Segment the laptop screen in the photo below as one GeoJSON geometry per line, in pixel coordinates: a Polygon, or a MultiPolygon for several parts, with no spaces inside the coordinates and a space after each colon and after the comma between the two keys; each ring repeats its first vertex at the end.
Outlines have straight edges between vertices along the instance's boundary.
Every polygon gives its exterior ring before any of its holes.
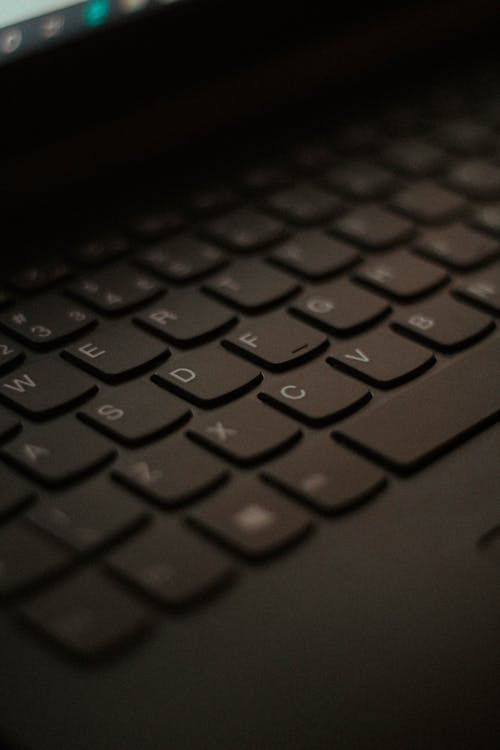
{"type": "Polygon", "coordinates": [[[184,2],[183,0],[0,0],[0,64],[48,46],[66,41],[71,37],[91,32],[107,25],[175,3],[184,2]]]}

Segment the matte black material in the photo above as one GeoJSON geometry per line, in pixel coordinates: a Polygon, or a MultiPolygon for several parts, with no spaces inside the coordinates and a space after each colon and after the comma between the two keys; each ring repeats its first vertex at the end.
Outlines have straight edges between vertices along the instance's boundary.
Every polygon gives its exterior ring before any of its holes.
{"type": "Polygon", "coordinates": [[[294,187],[288,188],[274,194],[267,199],[267,204],[270,209],[287,220],[298,225],[305,225],[314,224],[331,219],[342,209],[342,203],[338,197],[312,185],[300,184],[294,187]]]}
{"type": "Polygon", "coordinates": [[[280,271],[276,270],[259,260],[243,261],[232,265],[231,269],[213,278],[204,285],[204,289],[210,293],[246,312],[257,312],[278,304],[290,296],[300,288],[298,284],[280,271]]]}
{"type": "Polygon", "coordinates": [[[360,258],[359,253],[352,245],[317,230],[297,233],[292,239],[277,247],[270,255],[272,262],[294,272],[300,276],[311,280],[322,279],[339,272],[353,264],[360,258]]]}
{"type": "Polygon", "coordinates": [[[69,293],[103,313],[113,315],[118,315],[147,302],[160,294],[163,290],[162,284],[152,277],[126,266],[114,266],[98,273],[75,282],[67,289],[69,293]]]}
{"type": "Polygon", "coordinates": [[[0,318],[0,325],[11,334],[31,347],[39,349],[46,349],[62,343],[77,336],[90,328],[95,322],[94,316],[77,304],[65,299],[61,296],[51,296],[42,300],[26,301],[18,305],[0,318]]]}
{"type": "Polygon", "coordinates": [[[371,250],[380,250],[407,240],[413,235],[413,226],[411,222],[377,205],[369,205],[355,209],[336,221],[334,225],[335,230],[348,240],[371,250]]]}
{"type": "Polygon", "coordinates": [[[287,233],[282,223],[261,213],[248,209],[239,209],[223,217],[216,219],[206,225],[205,232],[209,238],[235,251],[243,253],[258,249],[284,238],[287,233]]]}
{"type": "Polygon", "coordinates": [[[412,254],[406,250],[400,250],[369,261],[361,266],[356,272],[357,279],[378,290],[384,292],[389,296],[403,301],[412,299],[432,291],[445,283],[448,278],[446,272],[412,254]]]}
{"type": "Polygon", "coordinates": [[[431,181],[424,181],[416,184],[398,193],[391,201],[391,206],[414,220],[430,224],[446,223],[454,218],[466,209],[468,203],[459,196],[431,181]]]}
{"type": "Polygon", "coordinates": [[[500,314],[500,265],[498,264],[464,280],[454,288],[454,293],[467,301],[475,304],[491,313],[498,315],[500,314]]]}
{"type": "Polygon", "coordinates": [[[500,254],[500,244],[491,237],[462,225],[457,224],[441,229],[431,230],[423,235],[416,243],[417,249],[423,254],[447,266],[461,270],[467,270],[475,267],[496,257],[500,254]]]}
{"type": "Polygon", "coordinates": [[[136,257],[136,262],[140,265],[170,281],[179,283],[187,282],[205,275],[218,269],[225,264],[226,260],[224,253],[213,245],[188,235],[173,238],[155,245],[151,248],[140,253],[136,257]]]}
{"type": "Polygon", "coordinates": [[[495,420],[500,415],[500,393],[498,387],[499,340],[495,339],[470,352],[462,358],[433,373],[426,379],[414,385],[411,391],[402,392],[369,414],[362,415],[338,432],[339,436],[359,446],[401,472],[414,470],[480,428],[495,420]]]}

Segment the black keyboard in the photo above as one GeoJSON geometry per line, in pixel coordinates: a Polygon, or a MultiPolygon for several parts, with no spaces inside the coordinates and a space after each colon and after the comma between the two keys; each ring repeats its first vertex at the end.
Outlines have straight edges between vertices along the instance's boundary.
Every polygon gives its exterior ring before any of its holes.
{"type": "Polygon", "coordinates": [[[0,289],[0,595],[6,611],[80,659],[101,659],[118,653],[180,610],[189,614],[213,595],[230,596],[240,577],[255,575],[254,566],[293,550],[315,528],[380,497],[395,476],[409,476],[499,418],[500,339],[495,321],[500,311],[500,117],[498,90],[449,90],[378,110],[340,127],[334,120],[276,151],[276,158],[251,159],[219,183],[194,185],[171,202],[158,193],[153,207],[132,206],[128,218],[70,247],[70,253],[15,271],[0,289]]]}

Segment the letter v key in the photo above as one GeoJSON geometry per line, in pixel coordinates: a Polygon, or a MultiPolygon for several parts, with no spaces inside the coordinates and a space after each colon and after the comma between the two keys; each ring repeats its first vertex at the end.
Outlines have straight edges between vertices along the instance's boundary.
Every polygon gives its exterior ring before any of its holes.
{"type": "Polygon", "coordinates": [[[361,349],[357,348],[354,350],[355,354],[344,354],[344,358],[361,362],[366,363],[370,362],[370,359],[361,349]]]}

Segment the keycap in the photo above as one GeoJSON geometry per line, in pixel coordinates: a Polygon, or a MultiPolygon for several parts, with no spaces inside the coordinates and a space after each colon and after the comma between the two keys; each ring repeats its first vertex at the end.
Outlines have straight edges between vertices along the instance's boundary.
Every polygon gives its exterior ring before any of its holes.
{"type": "Polygon", "coordinates": [[[0,530],[0,597],[9,596],[23,591],[69,568],[73,561],[73,556],[62,547],[43,534],[39,530],[20,519],[16,519],[0,530]]]}
{"type": "Polygon", "coordinates": [[[100,329],[91,336],[65,349],[63,356],[80,367],[103,380],[109,382],[118,382],[126,380],[152,368],[169,356],[169,349],[158,339],[140,331],[132,325],[124,324],[104,329],[100,329]]]}
{"type": "Polygon", "coordinates": [[[35,499],[35,493],[31,487],[22,479],[2,465],[0,465],[0,520],[1,520],[22,509],[28,504],[35,499]]]}
{"type": "Polygon", "coordinates": [[[394,142],[386,148],[382,155],[383,160],[393,168],[401,172],[405,175],[423,177],[432,175],[441,170],[446,161],[446,156],[442,149],[436,146],[414,138],[405,138],[394,142]]]}
{"type": "Polygon", "coordinates": [[[342,209],[342,202],[338,197],[315,186],[304,183],[289,187],[273,194],[265,200],[268,207],[286,220],[299,225],[306,225],[318,223],[331,219],[342,209]]]}
{"type": "Polygon", "coordinates": [[[11,436],[16,430],[20,428],[20,424],[19,419],[6,410],[0,407],[0,440],[4,440],[11,436]]]}
{"type": "Polygon", "coordinates": [[[332,349],[332,354],[328,358],[328,362],[338,368],[356,376],[368,383],[381,388],[388,388],[396,386],[415,377],[430,367],[435,363],[435,357],[431,352],[418,345],[408,341],[399,336],[388,328],[381,328],[344,344],[336,342],[332,349]]]}
{"type": "Polygon", "coordinates": [[[413,234],[413,224],[406,219],[377,206],[366,205],[356,208],[337,220],[333,227],[336,232],[355,244],[359,244],[369,250],[380,250],[408,240],[413,234]]]}
{"type": "Polygon", "coordinates": [[[428,180],[413,184],[395,195],[391,201],[391,207],[417,221],[430,224],[446,223],[461,214],[468,205],[464,198],[428,180]]]}
{"type": "Polygon", "coordinates": [[[181,438],[171,438],[138,453],[131,454],[127,457],[120,460],[113,471],[114,478],[142,496],[155,503],[168,508],[194,499],[208,493],[228,479],[228,470],[217,460],[183,437],[181,438]]]}
{"type": "Polygon", "coordinates": [[[77,281],[68,288],[68,293],[101,312],[110,315],[119,315],[148,302],[163,293],[163,286],[151,276],[145,274],[130,267],[114,265],[101,271],[77,281]]]}
{"type": "Polygon", "coordinates": [[[254,164],[244,170],[240,176],[240,183],[243,189],[251,193],[256,194],[270,192],[287,186],[291,183],[291,178],[286,169],[279,164],[266,162],[254,164]]]}
{"type": "Polygon", "coordinates": [[[226,351],[222,347],[216,346],[194,352],[163,366],[151,376],[155,382],[171,390],[178,395],[202,407],[212,407],[231,400],[254,388],[262,379],[262,375],[259,370],[226,351]]]}
{"type": "Polygon", "coordinates": [[[57,357],[46,357],[35,361],[17,370],[0,380],[0,397],[11,406],[23,414],[32,418],[39,419],[45,418],[70,408],[88,398],[97,391],[97,386],[90,379],[76,371],[57,357]]]}
{"type": "Polygon", "coordinates": [[[326,180],[332,188],[350,197],[361,199],[376,199],[387,195],[397,187],[397,181],[393,174],[380,167],[368,162],[356,161],[339,164],[333,167],[326,173],[326,180]]]}
{"type": "Polygon", "coordinates": [[[270,408],[256,399],[246,399],[223,407],[214,414],[200,415],[194,419],[188,432],[189,436],[235,463],[247,465],[262,461],[290,446],[300,438],[301,432],[292,421],[277,414],[270,408]]]}
{"type": "Polygon", "coordinates": [[[111,444],[92,431],[89,427],[81,424],[73,417],[66,418],[43,426],[28,427],[16,438],[5,446],[2,451],[4,458],[39,481],[49,486],[59,486],[73,481],[86,474],[94,471],[114,457],[115,451],[111,444]]]}
{"type": "Polygon", "coordinates": [[[496,338],[470,352],[462,358],[451,360],[447,366],[430,374],[427,378],[417,382],[409,389],[400,392],[377,408],[355,417],[338,431],[338,436],[385,462],[398,471],[405,472],[413,471],[440,454],[450,449],[469,435],[495,420],[500,413],[500,392],[498,388],[498,363],[500,359],[500,340],[496,338]]]}
{"type": "Polygon", "coordinates": [[[316,287],[313,291],[303,294],[293,303],[291,310],[295,314],[330,333],[338,335],[349,335],[376,322],[386,315],[390,310],[388,303],[369,292],[363,290],[346,280],[342,280],[329,284],[316,287]]]}
{"type": "Polygon", "coordinates": [[[340,127],[334,137],[334,146],[336,150],[346,153],[351,153],[356,154],[363,153],[368,154],[374,150],[379,148],[383,136],[376,126],[369,122],[363,120],[356,122],[351,122],[340,127]]]}
{"type": "Polygon", "coordinates": [[[89,569],[78,572],[47,591],[41,593],[22,605],[19,610],[25,620],[57,645],[78,659],[96,661],[112,657],[145,635],[151,628],[153,619],[149,609],[121,585],[97,570],[89,569]]]}
{"type": "Polygon", "coordinates": [[[500,314],[500,267],[498,264],[493,267],[485,270],[472,277],[468,278],[461,283],[454,287],[454,293],[462,298],[479,306],[494,314],[500,314]]]}
{"type": "Polygon", "coordinates": [[[181,229],[185,223],[184,217],[177,210],[167,206],[157,206],[152,209],[148,209],[138,213],[129,224],[129,231],[135,237],[140,240],[147,241],[156,240],[181,229]]]}
{"type": "Polygon", "coordinates": [[[449,173],[447,179],[448,183],[455,189],[465,194],[470,197],[487,200],[500,197],[500,168],[486,160],[478,159],[458,163],[449,173]]]}
{"type": "Polygon", "coordinates": [[[107,233],[92,238],[88,238],[78,244],[72,253],[72,258],[81,265],[90,267],[97,266],[116,259],[120,257],[132,248],[128,239],[124,235],[107,233]]]}
{"type": "Polygon", "coordinates": [[[52,295],[43,299],[22,302],[0,317],[0,326],[9,333],[31,347],[42,350],[61,344],[78,336],[93,327],[96,322],[95,316],[83,309],[77,304],[56,295],[52,295]]]}
{"type": "Polygon", "coordinates": [[[113,388],[101,394],[78,413],[79,417],[119,442],[132,446],[141,444],[177,428],[189,419],[191,412],[182,402],[159,389],[151,382],[140,380],[113,388]]]}
{"type": "Polygon", "coordinates": [[[196,216],[202,217],[214,215],[221,213],[238,205],[241,199],[236,192],[229,187],[224,185],[213,185],[211,186],[204,186],[193,192],[187,197],[186,206],[189,211],[196,216]]]}
{"type": "Polygon", "coordinates": [[[227,258],[221,250],[206,242],[191,236],[183,235],[162,242],[142,252],[136,256],[136,262],[141,266],[175,283],[186,283],[202,277],[219,269],[227,263],[227,258]]]}
{"type": "Polygon", "coordinates": [[[229,581],[232,575],[232,567],[229,561],[199,535],[177,523],[165,521],[158,521],[122,546],[107,559],[112,570],[160,604],[169,607],[181,607],[187,605],[216,590],[229,581]]]}
{"type": "Polygon", "coordinates": [[[333,514],[351,510],[367,500],[373,498],[386,484],[386,479],[382,471],[365,460],[337,445],[324,443],[319,446],[315,444],[300,445],[287,455],[271,463],[263,475],[266,480],[289,495],[311,505],[322,513],[333,514]]]}
{"type": "Polygon", "coordinates": [[[82,486],[74,488],[69,492],[58,493],[48,496],[32,507],[27,516],[30,522],[75,552],[88,554],[105,547],[131,533],[147,521],[148,516],[143,506],[128,493],[110,481],[102,480],[87,482],[82,486]]]}
{"type": "Polygon", "coordinates": [[[436,349],[447,352],[456,351],[469,345],[483,336],[493,328],[494,324],[490,318],[444,295],[417,306],[403,310],[396,314],[393,320],[393,325],[397,330],[407,334],[436,349]]]}
{"type": "Polygon", "coordinates": [[[313,281],[326,278],[342,271],[354,264],[360,257],[359,252],[350,244],[317,230],[311,230],[298,233],[291,239],[277,247],[269,256],[270,261],[300,276],[313,281]]]}
{"type": "Polygon", "coordinates": [[[8,339],[0,334],[0,373],[3,374],[9,370],[14,368],[22,362],[25,356],[23,351],[15,344],[7,340],[8,339]]]}
{"type": "Polygon", "coordinates": [[[500,238],[500,203],[495,204],[485,205],[478,209],[474,218],[474,226],[481,230],[492,234],[500,238]]]}
{"type": "Polygon", "coordinates": [[[283,498],[270,487],[255,480],[239,484],[231,484],[215,497],[196,508],[190,515],[192,522],[220,540],[242,555],[252,559],[262,559],[282,550],[305,535],[311,528],[311,519],[301,508],[283,498]]]}
{"type": "Polygon", "coordinates": [[[29,293],[33,293],[41,291],[53,285],[59,281],[67,277],[71,271],[70,266],[63,260],[48,261],[48,262],[26,266],[11,276],[9,280],[10,285],[18,291],[29,293]]]}
{"type": "Polygon", "coordinates": [[[497,240],[459,224],[455,224],[444,228],[432,230],[423,233],[416,242],[416,250],[432,259],[459,270],[468,270],[487,262],[500,254],[500,246],[497,240]]]}
{"type": "Polygon", "coordinates": [[[209,222],[205,227],[205,233],[212,240],[238,252],[247,252],[264,247],[284,238],[287,234],[281,222],[251,209],[242,208],[209,222]]]}
{"type": "Polygon", "coordinates": [[[355,278],[367,285],[389,296],[402,301],[410,300],[433,291],[447,282],[448,276],[445,271],[405,250],[400,250],[379,256],[375,259],[367,261],[355,271],[355,278]]]}
{"type": "Polygon", "coordinates": [[[293,149],[292,156],[292,160],[301,172],[309,175],[313,175],[323,172],[333,160],[333,153],[331,148],[325,141],[319,140],[312,140],[314,141],[305,142],[293,149]]]}
{"type": "Polygon", "coordinates": [[[259,396],[261,400],[299,420],[314,427],[324,426],[349,414],[368,402],[371,396],[367,388],[351,379],[330,371],[326,364],[322,362],[312,364],[296,372],[265,382],[259,396]]]}
{"type": "Polygon", "coordinates": [[[472,155],[481,153],[487,151],[493,147],[495,142],[494,134],[488,127],[477,122],[466,118],[458,118],[449,120],[440,127],[435,134],[439,141],[445,146],[461,154],[472,155]]]}
{"type": "Polygon", "coordinates": [[[175,291],[171,293],[164,299],[135,317],[135,321],[142,327],[160,335],[168,341],[180,347],[186,347],[195,346],[218,336],[237,322],[237,318],[233,312],[202,294],[193,289],[186,289],[179,292],[175,291]]]}
{"type": "Polygon", "coordinates": [[[282,302],[300,289],[299,284],[288,276],[257,259],[238,261],[227,270],[207,281],[203,287],[205,291],[229,303],[235,307],[246,312],[255,312],[265,310],[282,302]]]}
{"type": "Polygon", "coordinates": [[[223,346],[240,355],[268,369],[277,371],[284,370],[302,363],[317,355],[326,348],[328,341],[326,337],[316,332],[306,325],[294,320],[285,313],[280,312],[261,320],[251,321],[238,327],[223,339],[223,346]]]}

